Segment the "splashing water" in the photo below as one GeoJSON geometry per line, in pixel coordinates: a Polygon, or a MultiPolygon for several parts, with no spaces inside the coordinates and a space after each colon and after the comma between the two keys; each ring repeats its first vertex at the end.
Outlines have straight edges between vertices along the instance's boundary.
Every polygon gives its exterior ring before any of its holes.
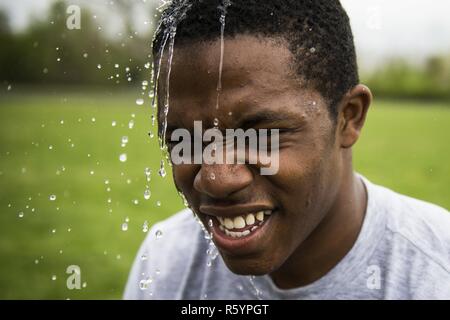
{"type": "Polygon", "coordinates": [[[145,233],[147,233],[149,229],[148,221],[146,220],[145,220],[142,227],[142,231],[145,233]]]}
{"type": "Polygon", "coordinates": [[[224,36],[226,20],[227,8],[231,5],[231,1],[229,0],[223,0],[222,5],[217,8],[221,11],[221,14],[219,19],[221,26],[221,28],[220,33],[221,31],[220,40],[220,54],[219,69],[217,86],[216,91],[217,91],[216,104],[216,109],[220,108],[219,107],[219,102],[220,96],[222,89],[222,71],[223,67],[224,47],[224,36]]]}
{"type": "Polygon", "coordinates": [[[151,178],[151,169],[148,167],[147,166],[144,170],[144,172],[146,177],[146,181],[149,182],[150,182],[151,178]]]}
{"type": "Polygon", "coordinates": [[[128,136],[122,136],[121,141],[121,147],[125,147],[128,142],[129,141],[128,136]]]}
{"type": "Polygon", "coordinates": [[[119,160],[122,162],[126,162],[127,160],[127,155],[128,154],[124,153],[119,156],[119,160]]]}
{"type": "Polygon", "coordinates": [[[147,187],[144,191],[144,198],[145,200],[149,200],[151,196],[151,192],[149,188],[147,187]]]}
{"type": "Polygon", "coordinates": [[[160,168],[158,172],[158,173],[163,179],[166,175],[166,172],[164,162],[164,160],[161,160],[160,168]]]}
{"type": "MultiPolygon", "coordinates": [[[[162,128],[159,133],[161,150],[165,150],[165,137],[167,126],[167,116],[169,111],[170,89],[170,78],[172,63],[175,39],[178,23],[185,18],[187,12],[193,4],[186,0],[178,0],[173,11],[167,14],[163,14],[154,35],[155,39],[161,32],[163,24],[164,26],[164,33],[162,37],[162,44],[159,50],[157,57],[156,73],[153,73],[153,94],[152,105],[155,109],[158,99],[159,76],[160,78],[162,59],[168,42],[167,73],[166,71],[163,111],[164,116],[163,121],[162,128]]],[[[171,3],[168,1],[164,1],[164,4],[159,8],[163,9],[166,5],[171,3]]]]}

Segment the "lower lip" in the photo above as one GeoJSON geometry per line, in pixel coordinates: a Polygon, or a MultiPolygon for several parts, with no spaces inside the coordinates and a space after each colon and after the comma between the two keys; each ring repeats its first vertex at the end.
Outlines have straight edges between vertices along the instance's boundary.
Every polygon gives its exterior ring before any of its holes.
{"type": "Polygon", "coordinates": [[[263,242],[267,241],[267,234],[272,226],[273,222],[273,217],[276,212],[274,211],[270,216],[265,215],[265,219],[262,224],[258,226],[258,228],[251,232],[249,235],[241,237],[232,237],[225,234],[219,227],[220,223],[216,218],[210,218],[213,222],[213,226],[209,228],[213,235],[213,240],[217,247],[218,247],[227,253],[236,255],[249,254],[255,251],[262,246],[263,242]]]}

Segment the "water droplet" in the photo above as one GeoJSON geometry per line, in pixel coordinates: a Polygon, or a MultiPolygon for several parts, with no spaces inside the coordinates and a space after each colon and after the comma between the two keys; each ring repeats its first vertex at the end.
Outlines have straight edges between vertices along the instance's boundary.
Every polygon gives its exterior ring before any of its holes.
{"type": "Polygon", "coordinates": [[[53,149],[53,146],[51,145],[49,145],[48,149],[51,150],[53,149]]]}
{"type": "Polygon", "coordinates": [[[39,264],[39,260],[37,259],[35,259],[34,263],[37,264],[39,264]]]}
{"type": "Polygon", "coordinates": [[[143,66],[147,69],[151,68],[150,67],[150,63],[148,62],[143,66]]]}
{"type": "Polygon", "coordinates": [[[57,277],[56,275],[52,275],[51,280],[54,281],[58,278],[57,277]]]}
{"type": "Polygon", "coordinates": [[[148,86],[148,82],[149,81],[146,80],[142,81],[142,86],[148,86]]]}
{"type": "Polygon", "coordinates": [[[104,181],[105,185],[107,185],[111,182],[107,179],[104,181]]]}
{"type": "Polygon", "coordinates": [[[146,178],[146,179],[148,183],[151,179],[151,169],[148,167],[147,166],[144,170],[144,171],[146,178]]]}
{"type": "Polygon", "coordinates": [[[58,61],[56,62],[60,62],[61,60],[62,59],[58,57],[56,60],[58,61]]]}
{"type": "Polygon", "coordinates": [[[121,146],[123,147],[127,146],[126,145],[129,141],[129,140],[128,136],[122,136],[121,141],[121,146]]]}
{"type": "Polygon", "coordinates": [[[116,121],[112,121],[112,125],[114,128],[117,124],[117,122],[116,121]]]}
{"type": "Polygon", "coordinates": [[[82,287],[85,288],[87,287],[87,282],[83,282],[82,287]]]}
{"type": "Polygon", "coordinates": [[[142,231],[145,233],[148,232],[149,228],[148,222],[149,221],[145,220],[142,227],[142,231]]]}
{"type": "Polygon", "coordinates": [[[119,64],[116,63],[114,66],[115,68],[119,68],[119,64]]]}
{"type": "Polygon", "coordinates": [[[216,117],[214,120],[214,125],[216,128],[219,124],[219,121],[216,117]]]}
{"type": "Polygon", "coordinates": [[[146,280],[145,279],[141,279],[143,280],[140,280],[139,285],[140,290],[147,290],[148,286],[148,284],[146,280]]]}
{"type": "Polygon", "coordinates": [[[18,216],[19,218],[23,218],[24,217],[24,213],[22,211],[20,212],[19,212],[18,216]]]}
{"type": "Polygon", "coordinates": [[[316,52],[316,48],[315,47],[311,47],[309,51],[311,52],[309,53],[315,53],[316,52]]]}
{"type": "Polygon", "coordinates": [[[215,175],[216,174],[212,173],[211,172],[210,177],[211,180],[215,180],[215,175]]]}
{"type": "Polygon", "coordinates": [[[156,204],[159,208],[161,205],[161,201],[157,200],[159,201],[156,201],[156,204]]]}
{"type": "Polygon", "coordinates": [[[99,69],[103,68],[102,67],[101,64],[98,64],[97,67],[99,69]]]}
{"type": "Polygon", "coordinates": [[[163,234],[161,230],[156,230],[155,235],[156,239],[161,239],[163,235],[163,234]]]}
{"type": "Polygon", "coordinates": [[[212,219],[209,219],[208,221],[208,225],[211,229],[213,227],[213,223],[212,219]]]}
{"type": "Polygon", "coordinates": [[[86,58],[88,57],[88,53],[83,53],[83,57],[86,58]]]}
{"type": "Polygon", "coordinates": [[[92,122],[96,122],[96,118],[94,116],[91,120],[92,122]]]}
{"type": "Polygon", "coordinates": [[[143,105],[144,104],[144,100],[142,98],[138,98],[137,100],[136,98],[136,104],[139,105],[143,105]]]}
{"type": "Polygon", "coordinates": [[[124,153],[119,156],[119,160],[122,162],[126,162],[127,160],[127,155],[128,154],[124,153]]]}
{"type": "Polygon", "coordinates": [[[133,204],[138,205],[139,203],[140,202],[136,199],[135,198],[132,202],[133,204]]]}
{"type": "Polygon", "coordinates": [[[121,227],[122,231],[127,231],[128,229],[128,224],[129,223],[126,222],[122,223],[121,227]]]}
{"type": "Polygon", "coordinates": [[[130,120],[128,124],[129,129],[132,129],[134,126],[134,120],[130,120]]]}
{"type": "Polygon", "coordinates": [[[53,235],[54,234],[56,233],[56,229],[52,229],[51,231],[53,235]]]}
{"type": "Polygon", "coordinates": [[[158,172],[159,175],[164,178],[166,175],[166,173],[164,165],[164,160],[161,160],[161,163],[160,168],[158,172]]]}
{"type": "Polygon", "coordinates": [[[56,200],[56,195],[53,194],[49,196],[49,200],[52,201],[56,200]]]}
{"type": "Polygon", "coordinates": [[[146,255],[145,253],[141,255],[141,260],[143,261],[147,260],[148,257],[147,254],[146,255]]]}
{"type": "Polygon", "coordinates": [[[144,198],[145,200],[149,200],[151,196],[151,192],[150,189],[146,188],[148,189],[145,189],[144,194],[144,198]]]}
{"type": "Polygon", "coordinates": [[[48,72],[48,68],[44,68],[43,71],[44,74],[47,74],[48,72]]]}

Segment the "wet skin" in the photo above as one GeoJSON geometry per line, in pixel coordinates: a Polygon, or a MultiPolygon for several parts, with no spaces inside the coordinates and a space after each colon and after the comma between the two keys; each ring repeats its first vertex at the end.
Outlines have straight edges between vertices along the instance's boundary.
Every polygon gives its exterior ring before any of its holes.
{"type": "MultiPolygon", "coordinates": [[[[258,164],[221,164],[207,165],[182,164],[173,166],[173,176],[176,186],[186,196],[191,208],[213,235],[220,253],[229,269],[237,274],[270,275],[278,287],[286,289],[306,285],[322,277],[338,263],[352,247],[362,226],[367,200],[363,184],[353,173],[351,147],[359,137],[372,96],[368,87],[357,85],[341,99],[337,121],[330,117],[325,99],[292,72],[293,58],[284,40],[241,35],[231,39],[226,39],[219,108],[216,107],[220,41],[175,45],[170,82],[170,103],[167,138],[176,127],[192,130],[194,121],[201,120],[204,127],[213,127],[214,118],[219,119],[219,129],[231,128],[280,129],[278,174],[262,177],[258,164]],[[217,216],[230,217],[260,209],[274,210],[261,231],[250,240],[234,247],[231,241],[220,241],[216,221],[211,229],[207,222],[217,216]]],[[[163,66],[162,75],[167,66],[163,66]]]]}

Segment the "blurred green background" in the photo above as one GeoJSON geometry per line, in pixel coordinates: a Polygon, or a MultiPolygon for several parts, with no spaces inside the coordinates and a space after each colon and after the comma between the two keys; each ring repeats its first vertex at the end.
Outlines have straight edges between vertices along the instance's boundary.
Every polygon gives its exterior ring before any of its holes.
{"type": "MultiPolygon", "coordinates": [[[[148,133],[157,131],[152,125],[147,88],[141,82],[149,80],[150,72],[148,68],[152,22],[146,32],[136,32],[132,24],[134,13],[127,1],[117,1],[114,8],[123,16],[121,34],[108,34],[95,20],[101,18],[83,7],[83,30],[68,31],[65,26],[67,2],[54,2],[45,18],[33,20],[26,29],[17,32],[11,29],[7,12],[0,13],[0,81],[0,252],[0,299],[34,299],[38,298],[71,299],[115,299],[121,297],[131,263],[141,242],[147,234],[146,227],[184,207],[173,186],[169,167],[165,179],[157,174],[162,157],[155,137],[149,138],[148,133]],[[66,268],[70,265],[80,265],[82,287],[79,291],[66,288],[66,268]],[[144,171],[147,167],[151,169],[150,198],[145,200],[146,179],[144,171]],[[144,105],[135,104],[138,98],[144,98],[144,105]],[[126,153],[126,162],[118,159],[126,153]],[[128,142],[122,147],[124,136],[128,142]]],[[[362,72],[363,81],[372,89],[376,98],[371,108],[363,134],[355,149],[354,161],[356,170],[374,182],[391,188],[399,192],[449,208],[450,152],[448,147],[450,116],[450,64],[448,55],[432,55],[420,64],[413,64],[398,57],[389,60],[374,70],[362,72]]],[[[149,1],[144,8],[151,18],[157,12],[155,3],[149,1]]]]}

